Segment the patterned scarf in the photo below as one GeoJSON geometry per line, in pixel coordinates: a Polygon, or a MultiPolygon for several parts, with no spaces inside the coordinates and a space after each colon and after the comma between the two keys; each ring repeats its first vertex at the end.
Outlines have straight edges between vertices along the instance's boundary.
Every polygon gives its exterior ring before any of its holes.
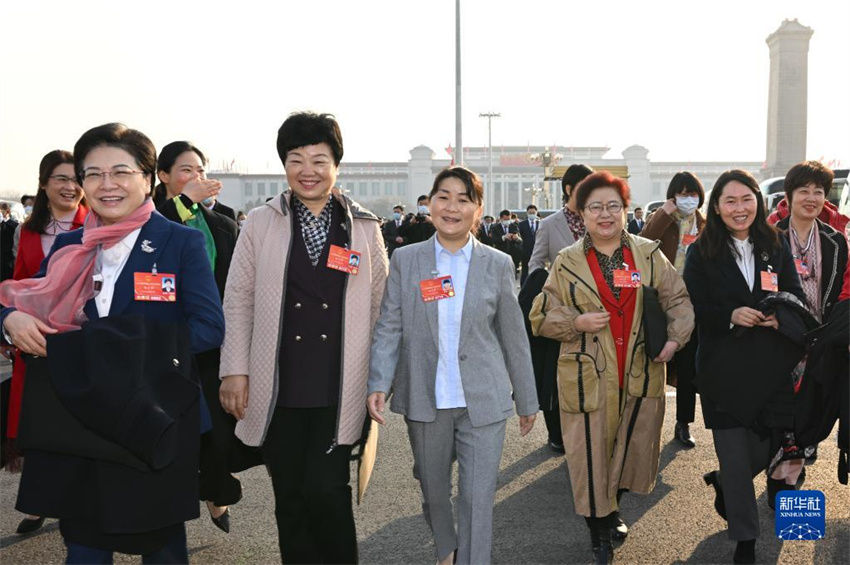
{"type": "Polygon", "coordinates": [[[673,212],[672,217],[678,224],[678,242],[676,254],[674,262],[674,266],[679,273],[683,272],[686,258],[687,246],[684,245],[683,240],[685,235],[698,235],[698,226],[697,217],[695,212],[684,218],[678,209],[673,212]]]}
{"type": "Polygon", "coordinates": [[[331,194],[327,203],[317,218],[302,202],[293,195],[292,201],[300,227],[310,261],[313,267],[316,267],[323,250],[326,243],[332,218],[333,198],[331,194]]]}
{"type": "Polygon", "coordinates": [[[586,234],[586,228],[579,214],[571,211],[568,207],[564,207],[563,212],[567,220],[570,229],[576,241],[578,240],[586,234]]]}
{"type": "MultiPolygon", "coordinates": [[[[621,288],[614,286],[614,270],[623,269],[624,259],[624,255],[623,251],[624,247],[630,247],[628,237],[624,231],[621,235],[621,244],[610,257],[601,252],[596,251],[597,261],[606,283],[619,302],[621,288]]],[[[583,242],[583,249],[586,256],[591,249],[595,249],[592,243],[590,236],[585,236],[583,242]]],[[[629,265],[629,269],[634,269],[634,265],[629,265]]]]}

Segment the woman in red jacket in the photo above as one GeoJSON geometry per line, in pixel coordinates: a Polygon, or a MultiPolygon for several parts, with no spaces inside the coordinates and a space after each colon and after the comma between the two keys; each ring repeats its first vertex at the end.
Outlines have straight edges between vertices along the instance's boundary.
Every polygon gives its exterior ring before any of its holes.
{"type": "MultiPolygon", "coordinates": [[[[39,186],[31,215],[19,228],[17,251],[13,276],[15,280],[30,278],[38,271],[42,261],[49,251],[57,235],[81,227],[88,212],[84,203],[83,192],[75,176],[72,153],[62,150],[53,150],[42,158],[39,168],[39,186]]],[[[15,355],[8,410],[7,433],[10,443],[16,438],[24,385],[25,365],[20,353],[15,355]]],[[[36,530],[42,526],[44,517],[28,516],[18,526],[17,533],[26,534],[36,530]]],[[[11,454],[6,469],[15,470],[21,465],[18,458],[11,454]]]]}

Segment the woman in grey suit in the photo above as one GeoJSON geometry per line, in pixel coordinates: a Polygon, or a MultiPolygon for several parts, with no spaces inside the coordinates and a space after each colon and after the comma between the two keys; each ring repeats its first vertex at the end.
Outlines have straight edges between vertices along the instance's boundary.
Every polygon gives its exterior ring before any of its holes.
{"type": "Polygon", "coordinates": [[[423,242],[397,249],[391,258],[390,272],[378,322],[374,329],[367,404],[371,417],[384,425],[383,409],[387,396],[392,393],[390,410],[405,416],[414,458],[414,475],[420,483],[423,496],[423,513],[433,533],[439,563],[490,563],[493,504],[507,418],[513,414],[512,390],[518,411],[521,436],[532,429],[538,406],[529,349],[522,316],[514,291],[514,269],[511,257],[478,242],[471,234],[482,212],[483,187],[478,175],[462,167],[450,167],[437,174],[431,193],[431,216],[437,234],[423,242]],[[459,469],[458,528],[454,524],[451,499],[451,468],[456,457],[459,469]]]}

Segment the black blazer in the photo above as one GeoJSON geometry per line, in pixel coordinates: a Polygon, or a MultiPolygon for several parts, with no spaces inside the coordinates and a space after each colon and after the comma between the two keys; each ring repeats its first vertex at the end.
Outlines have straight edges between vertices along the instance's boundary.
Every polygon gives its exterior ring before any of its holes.
{"type": "Polygon", "coordinates": [[[493,242],[493,246],[497,249],[511,256],[516,263],[521,259],[523,251],[523,240],[515,241],[502,240],[503,236],[509,234],[519,234],[518,226],[514,223],[510,223],[506,231],[500,222],[492,224],[491,229],[493,242]]]}
{"type": "Polygon", "coordinates": [[[212,210],[227,217],[235,222],[236,220],[236,216],[235,211],[231,208],[221,203],[220,201],[216,200],[212,210]]]}
{"type": "Polygon", "coordinates": [[[407,239],[401,233],[404,221],[402,220],[402,226],[397,226],[394,219],[389,219],[384,224],[381,229],[386,248],[389,256],[391,256],[394,250],[397,248],[407,244],[407,239]],[[400,244],[396,242],[396,237],[402,237],[403,241],[400,244]]]}
{"type": "MultiPolygon", "coordinates": [[[[729,347],[726,338],[733,333],[730,327],[732,310],[742,306],[755,308],[759,301],[770,293],[761,289],[760,272],[766,271],[769,264],[777,275],[779,290],[788,291],[804,302],[805,298],[795,267],[788,242],[785,238],[780,237],[780,246],[772,254],[755,247],[754,252],[755,281],[751,292],[736,263],[731,248],[715,260],[708,260],[703,257],[700,244],[705,240],[699,239],[689,247],[683,275],[694,309],[699,342],[696,358],[696,371],[699,378],[701,369],[715,355],[727,356],[731,361],[742,353],[729,347]]],[[[727,413],[718,411],[709,398],[701,397],[706,427],[720,429],[742,426],[727,413]]]]}
{"type": "Polygon", "coordinates": [[[632,219],[628,224],[627,231],[632,234],[639,235],[646,223],[646,220],[641,220],[641,224],[639,226],[637,219],[632,219]]]}
{"type": "Polygon", "coordinates": [[[536,233],[539,228],[540,221],[536,221],[536,228],[533,232],[529,221],[526,219],[518,223],[518,229],[520,236],[522,239],[522,256],[524,261],[528,261],[530,258],[533,251],[536,237],[536,233]]]}
{"type": "Polygon", "coordinates": [[[484,225],[483,222],[479,227],[476,234],[477,237],[480,242],[492,247],[494,247],[494,243],[492,235],[495,224],[492,224],[489,229],[489,234],[484,225]]]}
{"type": "MultiPolygon", "coordinates": [[[[201,212],[211,232],[216,249],[216,263],[213,271],[220,299],[223,299],[225,286],[230,265],[238,234],[238,227],[235,221],[225,215],[209,210],[201,204],[197,207],[201,212]]],[[[174,202],[170,199],[165,199],[158,207],[158,211],[169,220],[178,223],[182,223],[174,202]]]]}
{"type": "MultiPolygon", "coordinates": [[[[837,303],[843,283],[843,277],[848,261],[848,244],[844,235],[820,220],[816,220],[818,226],[822,257],[821,280],[821,319],[826,321],[833,306],[837,303]]],[[[777,223],[776,227],[783,231],[784,238],[790,238],[789,226],[790,222],[790,215],[777,223]]]]}

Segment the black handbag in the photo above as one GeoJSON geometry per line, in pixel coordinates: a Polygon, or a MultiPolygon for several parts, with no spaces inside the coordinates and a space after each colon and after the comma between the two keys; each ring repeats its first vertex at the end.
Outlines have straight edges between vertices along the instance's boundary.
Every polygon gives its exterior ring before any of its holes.
{"type": "Polygon", "coordinates": [[[660,304],[657,289],[651,286],[643,285],[643,318],[642,320],[644,329],[645,351],[649,359],[654,359],[660,354],[667,341],[667,318],[660,304]]]}

